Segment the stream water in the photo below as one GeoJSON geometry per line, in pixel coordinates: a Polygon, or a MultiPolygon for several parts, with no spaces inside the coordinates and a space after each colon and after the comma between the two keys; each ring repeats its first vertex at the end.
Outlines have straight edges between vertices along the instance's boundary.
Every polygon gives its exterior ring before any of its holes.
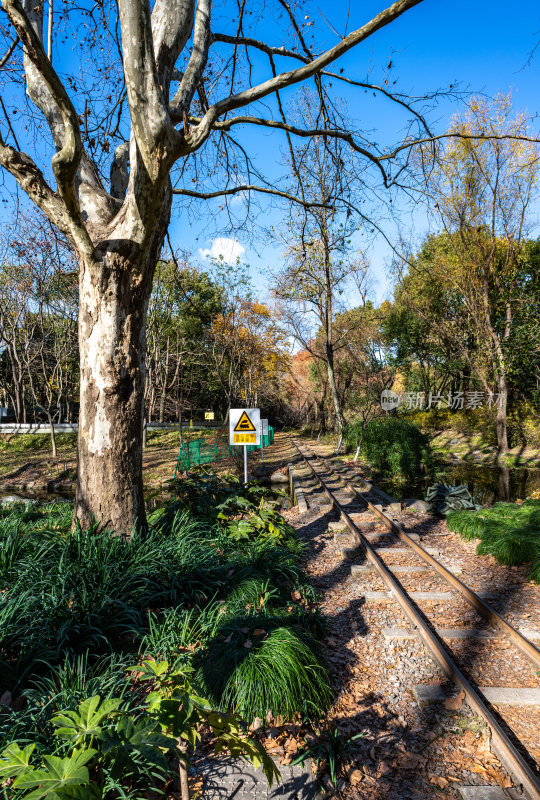
{"type": "Polygon", "coordinates": [[[527,498],[536,490],[540,490],[540,469],[532,469],[515,467],[511,468],[488,465],[452,464],[438,471],[436,477],[422,476],[415,481],[404,483],[387,480],[374,480],[375,484],[394,497],[399,500],[413,497],[424,498],[428,486],[438,481],[448,484],[466,484],[476,502],[485,506],[489,506],[498,501],[513,501],[527,498]]]}
{"type": "MultiPolygon", "coordinates": [[[[540,490],[540,469],[516,468],[509,468],[486,465],[458,464],[448,466],[438,471],[436,477],[421,476],[414,481],[404,483],[374,478],[375,484],[398,500],[415,497],[424,498],[428,487],[437,481],[449,484],[466,484],[476,502],[487,507],[500,500],[509,501],[528,498],[535,490],[540,490]]],[[[36,495],[26,492],[0,493],[0,504],[17,501],[22,502],[38,501],[43,502],[66,501],[73,500],[73,493],[60,493],[36,495]]],[[[160,506],[166,505],[174,500],[174,496],[164,491],[148,492],[147,501],[147,510],[152,510],[160,506]]],[[[287,494],[281,500],[281,509],[287,508],[290,504],[287,485],[277,484],[270,487],[284,490],[287,494]]]]}

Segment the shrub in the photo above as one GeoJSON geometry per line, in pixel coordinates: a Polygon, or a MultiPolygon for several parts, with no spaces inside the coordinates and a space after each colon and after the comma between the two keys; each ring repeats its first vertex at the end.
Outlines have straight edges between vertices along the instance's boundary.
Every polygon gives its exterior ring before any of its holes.
{"type": "Polygon", "coordinates": [[[270,710],[274,716],[280,715],[289,720],[300,711],[307,717],[318,717],[330,704],[332,696],[328,672],[315,639],[305,630],[291,623],[290,617],[260,617],[238,618],[225,622],[211,641],[199,665],[199,677],[212,701],[225,710],[235,710],[244,719],[264,718],[270,710]]]}
{"type": "Polygon", "coordinates": [[[447,520],[449,529],[458,533],[465,539],[479,538],[481,540],[477,548],[477,553],[493,555],[499,563],[506,564],[511,566],[531,562],[531,578],[540,583],[540,500],[528,500],[521,504],[498,502],[490,509],[483,509],[475,513],[470,511],[454,512],[448,515],[447,520]]]}
{"type": "MultiPolygon", "coordinates": [[[[382,477],[394,477],[413,478],[421,469],[430,470],[433,464],[433,457],[428,438],[412,423],[396,416],[385,416],[373,420],[367,424],[361,444],[361,452],[370,464],[382,477]]],[[[347,445],[353,447],[360,437],[360,422],[350,424],[347,430],[346,435],[347,445]]]]}

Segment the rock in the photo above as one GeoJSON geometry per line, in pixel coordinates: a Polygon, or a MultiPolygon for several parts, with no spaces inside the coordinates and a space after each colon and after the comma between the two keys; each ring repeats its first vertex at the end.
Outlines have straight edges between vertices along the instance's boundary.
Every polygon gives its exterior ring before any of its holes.
{"type": "Polygon", "coordinates": [[[455,438],[451,440],[450,440],[449,444],[451,445],[449,446],[455,446],[460,444],[461,443],[461,439],[459,438],[455,438]]]}
{"type": "Polygon", "coordinates": [[[424,500],[412,498],[408,498],[403,501],[403,507],[411,511],[419,513],[426,513],[429,506],[429,504],[424,500]]]}
{"type": "Polygon", "coordinates": [[[399,502],[394,502],[396,503],[391,503],[388,508],[391,513],[400,513],[401,511],[401,503],[399,502]]]}
{"type": "Polygon", "coordinates": [[[250,730],[253,731],[259,730],[262,727],[263,723],[260,717],[255,717],[250,727],[250,730]]]}
{"type": "Polygon", "coordinates": [[[0,698],[0,705],[2,705],[10,707],[13,701],[13,697],[10,691],[6,690],[0,698]]]}
{"type": "Polygon", "coordinates": [[[270,479],[271,483],[282,484],[289,484],[289,479],[287,475],[278,471],[274,471],[271,475],[270,479]]]}

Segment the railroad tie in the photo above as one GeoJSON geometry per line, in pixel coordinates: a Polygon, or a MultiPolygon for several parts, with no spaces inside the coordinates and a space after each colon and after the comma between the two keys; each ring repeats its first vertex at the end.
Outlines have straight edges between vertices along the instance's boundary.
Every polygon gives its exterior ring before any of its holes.
{"type": "MultiPolygon", "coordinates": [[[[501,632],[478,629],[471,629],[462,628],[458,629],[439,629],[437,632],[442,639],[455,640],[468,639],[485,640],[500,639],[504,636],[501,632]]],[[[387,626],[382,629],[383,634],[386,639],[408,639],[417,637],[416,630],[400,627],[393,627],[387,626]]]]}
{"type": "MultiPolygon", "coordinates": [[[[389,566],[391,572],[398,574],[407,574],[427,572],[428,568],[421,565],[415,566],[403,565],[389,566]]],[[[351,576],[358,576],[362,577],[366,574],[375,572],[374,568],[370,565],[366,564],[360,565],[351,565],[351,576]]]]}
{"type": "MultiPolygon", "coordinates": [[[[512,706],[540,706],[540,688],[490,687],[479,687],[479,691],[489,703],[495,706],[509,705],[512,706]]],[[[427,684],[420,684],[413,687],[413,694],[418,704],[422,706],[429,705],[442,702],[448,698],[448,693],[441,687],[437,685],[427,684]]]]}
{"type": "MultiPolygon", "coordinates": [[[[449,602],[455,599],[455,595],[451,592],[440,592],[434,591],[430,592],[418,591],[410,591],[406,593],[410,599],[414,601],[426,601],[449,602]]],[[[395,599],[393,591],[368,591],[363,594],[366,601],[378,601],[395,599]]]]}

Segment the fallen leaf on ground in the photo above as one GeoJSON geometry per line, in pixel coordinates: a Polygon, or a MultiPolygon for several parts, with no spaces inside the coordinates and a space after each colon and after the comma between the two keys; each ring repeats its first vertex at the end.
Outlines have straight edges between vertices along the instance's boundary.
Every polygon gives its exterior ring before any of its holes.
{"type": "Polygon", "coordinates": [[[428,776],[430,783],[439,787],[440,788],[445,788],[448,784],[448,780],[441,776],[433,774],[434,773],[429,773],[428,776]]]}
{"type": "Polygon", "coordinates": [[[450,710],[456,711],[460,709],[463,703],[465,696],[465,692],[461,691],[458,695],[454,697],[446,698],[443,703],[445,709],[450,710]]]}
{"type": "Polygon", "coordinates": [[[353,769],[349,774],[349,779],[352,785],[356,785],[363,781],[364,776],[361,770],[357,769],[353,769]]]}

